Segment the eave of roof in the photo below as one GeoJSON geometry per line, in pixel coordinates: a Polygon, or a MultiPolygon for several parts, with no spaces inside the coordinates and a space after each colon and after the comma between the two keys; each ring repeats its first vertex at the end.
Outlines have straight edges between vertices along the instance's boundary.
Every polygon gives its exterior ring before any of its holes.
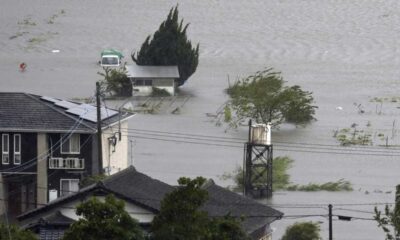
{"type": "MultiPolygon", "coordinates": [[[[0,106],[0,131],[17,132],[30,132],[53,133],[61,133],[70,132],[72,131],[78,133],[97,133],[97,124],[88,120],[80,118],[78,115],[67,113],[65,107],[58,106],[46,99],[42,99],[42,96],[27,93],[11,92],[0,92],[0,102],[2,106],[0,106]]],[[[118,110],[118,113],[102,120],[102,129],[106,129],[121,122],[125,122],[135,114],[126,111],[120,112],[118,110]]],[[[78,103],[64,100],[56,99],[65,102],[71,102],[71,104],[80,104],[78,103]]]]}

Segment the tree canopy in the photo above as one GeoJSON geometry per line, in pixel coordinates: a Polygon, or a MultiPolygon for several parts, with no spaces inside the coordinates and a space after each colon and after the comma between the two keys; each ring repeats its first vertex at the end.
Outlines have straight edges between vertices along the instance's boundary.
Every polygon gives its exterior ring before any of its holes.
{"type": "Polygon", "coordinates": [[[320,238],[320,228],[318,224],[310,222],[303,222],[301,223],[296,223],[292,225],[287,228],[284,235],[281,240],[319,240],[320,238]]]}
{"type": "Polygon", "coordinates": [[[186,32],[189,24],[183,25],[183,19],[179,23],[178,6],[175,7],[171,9],[166,20],[161,24],[159,28],[154,34],[152,38],[148,36],[137,53],[133,53],[131,56],[133,61],[140,65],[149,65],[162,66],[177,65],[179,70],[180,77],[177,83],[178,86],[183,85],[188,78],[195,72],[198,65],[199,51],[199,44],[193,48],[191,42],[187,39],[186,32]]]}
{"type": "MultiPolygon", "coordinates": [[[[229,87],[227,92],[231,99],[227,106],[235,114],[236,119],[226,119],[235,125],[243,120],[252,119],[258,123],[266,123],[271,122],[274,127],[284,122],[296,124],[296,125],[308,123],[314,119],[315,109],[318,107],[311,104],[315,103],[311,92],[303,91],[298,85],[290,86],[284,86],[284,81],[279,72],[273,72],[271,68],[258,72],[241,80],[237,81],[234,85],[229,87]]],[[[231,111],[224,109],[230,114],[231,111]]]]}
{"type": "Polygon", "coordinates": [[[154,218],[151,229],[152,235],[152,239],[157,240],[182,240],[186,239],[209,240],[241,240],[248,239],[245,232],[242,229],[238,220],[228,215],[222,218],[209,218],[208,213],[200,209],[208,199],[208,192],[202,187],[205,182],[205,178],[199,177],[192,180],[188,178],[180,178],[178,181],[179,187],[165,196],[161,204],[161,208],[159,214],[154,218]]]}
{"type": "Polygon", "coordinates": [[[65,234],[63,240],[108,240],[112,239],[141,240],[145,239],[143,233],[136,220],[133,219],[124,209],[124,201],[116,199],[113,195],[107,195],[104,202],[103,202],[94,197],[89,200],[78,205],[76,212],[78,215],[84,217],[73,223],[65,234]]]}
{"type": "Polygon", "coordinates": [[[9,225],[3,224],[5,223],[0,223],[0,239],[4,239],[23,240],[37,240],[36,236],[31,232],[26,230],[23,230],[16,226],[11,224],[9,225]]]}
{"type": "Polygon", "coordinates": [[[132,96],[132,84],[126,73],[125,67],[115,68],[113,68],[103,67],[104,73],[100,72],[97,73],[104,78],[101,82],[102,87],[102,91],[109,94],[117,96],[122,96],[127,97],[132,96]]]}
{"type": "Polygon", "coordinates": [[[374,218],[377,222],[379,227],[383,230],[386,236],[385,240],[392,240],[399,239],[400,237],[400,185],[397,185],[396,187],[395,206],[393,210],[387,205],[386,204],[384,214],[375,207],[375,214],[374,218]]]}

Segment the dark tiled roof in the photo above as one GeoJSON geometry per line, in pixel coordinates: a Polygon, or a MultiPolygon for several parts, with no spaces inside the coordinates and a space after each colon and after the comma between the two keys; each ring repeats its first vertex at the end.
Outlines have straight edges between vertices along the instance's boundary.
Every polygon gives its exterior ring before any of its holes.
{"type": "Polygon", "coordinates": [[[242,225],[247,232],[251,233],[282,217],[283,213],[249,198],[240,195],[215,184],[212,180],[209,180],[204,187],[209,192],[209,198],[203,209],[208,212],[209,216],[216,217],[224,216],[228,214],[231,216],[244,218],[242,225]]]}
{"type": "MultiPolygon", "coordinates": [[[[130,167],[122,171],[113,175],[101,182],[82,189],[78,192],[56,200],[40,208],[31,211],[19,216],[19,220],[23,220],[37,213],[42,212],[91,192],[99,190],[116,194],[119,197],[148,209],[156,214],[160,209],[160,204],[165,195],[173,190],[174,187],[136,171],[134,167],[130,167]]],[[[226,189],[216,185],[210,179],[204,187],[209,192],[209,199],[203,208],[212,217],[224,216],[228,214],[235,217],[244,217],[242,224],[245,230],[250,234],[261,229],[277,219],[281,218],[283,214],[276,210],[265,205],[248,198],[241,196],[226,189]]]]}
{"type": "MultiPolygon", "coordinates": [[[[96,124],[87,120],[79,119],[79,116],[67,113],[65,109],[42,99],[41,96],[25,93],[0,92],[0,131],[14,131],[45,132],[67,132],[74,128],[76,132],[84,132],[93,133],[97,131],[96,124]]],[[[120,119],[119,113],[114,116],[103,120],[103,127],[121,120],[120,119]]],[[[123,113],[122,119],[127,118],[133,114],[123,113]]]]}
{"type": "Polygon", "coordinates": [[[56,212],[46,217],[41,219],[41,220],[45,225],[45,223],[49,223],[61,225],[68,225],[74,222],[76,220],[70,219],[72,218],[67,217],[64,215],[59,211],[56,212]]]}
{"type": "Polygon", "coordinates": [[[167,193],[171,192],[174,188],[167,184],[158,180],[152,178],[140,172],[136,171],[134,167],[130,167],[122,171],[111,176],[105,180],[103,182],[104,187],[109,190],[113,192],[124,196],[131,200],[144,206],[150,207],[152,209],[158,211],[160,210],[160,203],[163,198],[167,193]]]}

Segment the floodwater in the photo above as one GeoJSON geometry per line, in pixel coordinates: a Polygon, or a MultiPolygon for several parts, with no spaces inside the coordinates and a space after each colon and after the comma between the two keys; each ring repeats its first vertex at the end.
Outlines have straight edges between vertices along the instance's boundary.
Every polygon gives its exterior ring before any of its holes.
{"type": "MultiPolygon", "coordinates": [[[[206,176],[225,186],[232,183],[219,178],[223,173],[234,170],[243,160],[243,144],[246,140],[247,127],[227,131],[225,126],[218,127],[207,114],[214,114],[227,99],[223,90],[236,79],[268,67],[281,71],[288,85],[298,84],[305,90],[312,91],[318,108],[316,115],[317,121],[304,128],[285,125],[273,132],[274,156],[291,156],[295,161],[290,171],[291,181],[296,184],[319,183],[344,179],[353,183],[354,191],[333,193],[276,192],[268,203],[285,213],[285,218],[274,223],[274,239],[281,237],[287,225],[299,221],[320,221],[323,239],[328,238],[327,205],[333,203],[333,214],[351,216],[353,221],[339,221],[334,216],[333,235],[336,240],[366,240],[384,239],[383,233],[371,219],[375,203],[394,203],[394,190],[399,178],[400,150],[395,147],[386,148],[379,145],[399,145],[399,75],[400,3],[396,0],[311,0],[291,1],[287,0],[249,1],[227,0],[193,1],[179,1],[180,15],[189,26],[188,33],[193,43],[200,42],[200,63],[196,72],[182,88],[182,92],[188,99],[182,106],[180,114],[161,113],[152,115],[139,114],[130,121],[129,129],[124,133],[130,135],[131,159],[136,169],[173,185],[180,176],[206,176]],[[333,136],[333,131],[350,127],[355,122],[358,130],[367,129],[372,135],[373,146],[358,148],[337,148],[338,143],[333,136]]],[[[130,53],[138,49],[145,38],[156,30],[176,1],[123,0],[119,1],[89,0],[54,1],[46,0],[2,0],[0,11],[0,91],[18,91],[65,98],[89,97],[93,95],[96,81],[102,78],[96,73],[101,70],[97,64],[102,49],[111,47],[124,51],[126,62],[131,63],[130,53]],[[18,66],[22,61],[27,64],[26,72],[19,72],[18,66]]]]}

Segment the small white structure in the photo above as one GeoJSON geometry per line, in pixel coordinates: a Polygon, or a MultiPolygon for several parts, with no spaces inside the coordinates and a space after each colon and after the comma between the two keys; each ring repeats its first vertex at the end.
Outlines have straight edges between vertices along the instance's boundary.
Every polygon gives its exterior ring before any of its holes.
{"type": "Polygon", "coordinates": [[[255,144],[267,145],[271,145],[271,124],[269,123],[267,124],[255,124],[251,126],[251,142],[255,144]]]}
{"type": "Polygon", "coordinates": [[[172,95],[176,94],[175,93],[175,82],[179,77],[178,66],[148,66],[130,65],[126,66],[127,75],[130,79],[132,83],[135,95],[148,95],[152,93],[153,88],[163,89],[172,95]]]}

